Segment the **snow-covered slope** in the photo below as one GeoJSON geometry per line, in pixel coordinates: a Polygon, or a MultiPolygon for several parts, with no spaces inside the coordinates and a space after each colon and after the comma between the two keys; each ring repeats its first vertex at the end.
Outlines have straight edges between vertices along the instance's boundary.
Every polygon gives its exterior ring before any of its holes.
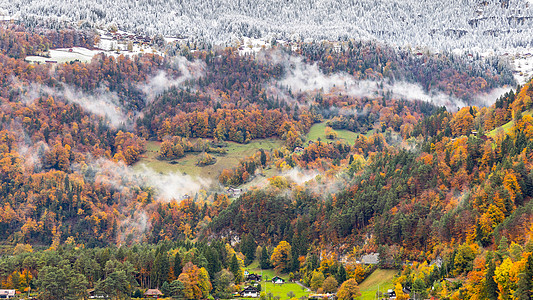
{"type": "Polygon", "coordinates": [[[5,0],[0,2],[0,11],[31,24],[41,23],[45,20],[52,28],[67,20],[83,27],[96,25],[105,26],[113,24],[124,30],[154,35],[159,33],[168,36],[187,36],[203,39],[209,42],[225,43],[242,36],[253,37],[271,37],[296,40],[306,38],[335,40],[354,39],[375,39],[399,46],[427,46],[434,49],[477,48],[501,51],[510,48],[532,46],[533,6],[528,0],[454,0],[445,1],[423,0],[214,0],[81,0],[69,1],[47,0],[5,0]]]}

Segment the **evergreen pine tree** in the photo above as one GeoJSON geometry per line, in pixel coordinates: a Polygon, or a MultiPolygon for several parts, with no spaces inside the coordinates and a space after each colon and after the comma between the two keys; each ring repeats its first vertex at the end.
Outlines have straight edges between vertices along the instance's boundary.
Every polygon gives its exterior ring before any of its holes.
{"type": "Polygon", "coordinates": [[[253,238],[250,234],[246,234],[244,238],[241,246],[241,250],[242,252],[245,256],[245,265],[250,265],[248,264],[252,263],[255,258],[255,254],[256,244],[253,238]]]}
{"type": "Polygon", "coordinates": [[[266,247],[265,245],[262,249],[260,261],[260,266],[262,269],[266,269],[270,268],[270,262],[266,247]]]}
{"type": "Polygon", "coordinates": [[[159,282],[161,285],[166,282],[167,282],[169,273],[170,271],[170,264],[168,256],[166,252],[162,252],[161,255],[160,265],[159,272],[160,272],[159,277],[159,282]]]}
{"type": "Polygon", "coordinates": [[[178,278],[182,271],[182,265],[181,258],[179,253],[178,251],[175,255],[174,260],[174,275],[177,279],[178,278]]]}
{"type": "Polygon", "coordinates": [[[240,275],[240,269],[238,261],[236,254],[234,254],[231,260],[229,269],[232,273],[234,276],[236,284],[237,283],[239,283],[239,278],[243,277],[241,276],[240,275]]]}
{"type": "Polygon", "coordinates": [[[162,285],[161,292],[167,297],[171,295],[171,291],[169,283],[166,280],[162,285]]]}
{"type": "Polygon", "coordinates": [[[294,248],[291,248],[291,259],[290,263],[288,267],[289,271],[297,271],[299,268],[299,262],[298,258],[299,258],[296,247],[292,247],[294,248]]]}
{"type": "Polygon", "coordinates": [[[485,287],[484,285],[485,291],[486,299],[494,300],[498,299],[498,288],[497,284],[494,279],[495,271],[496,267],[495,266],[494,260],[491,253],[490,252],[487,256],[488,263],[487,270],[485,277],[485,287]]]}
{"type": "Polygon", "coordinates": [[[336,278],[338,282],[339,283],[343,283],[347,278],[347,274],[345,269],[342,263],[341,263],[337,271],[336,278]]]}
{"type": "Polygon", "coordinates": [[[519,300],[528,300],[533,299],[533,255],[529,255],[528,259],[526,263],[524,272],[519,274],[519,280],[517,284],[517,289],[513,296],[519,300]]]}

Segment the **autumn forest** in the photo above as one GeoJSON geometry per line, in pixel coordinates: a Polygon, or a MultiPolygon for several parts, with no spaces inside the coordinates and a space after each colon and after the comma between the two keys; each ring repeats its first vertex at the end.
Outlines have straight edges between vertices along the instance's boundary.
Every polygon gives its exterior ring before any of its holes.
{"type": "MultiPolygon", "coordinates": [[[[244,55],[239,47],[214,47],[193,42],[157,45],[163,55],[148,53],[131,56],[99,53],[87,62],[33,64],[24,59],[57,48],[83,47],[93,49],[99,37],[94,31],[73,29],[54,30],[32,28],[7,23],[0,26],[0,287],[42,299],[86,299],[92,290],[114,299],[141,298],[148,289],[159,289],[165,297],[176,299],[229,299],[250,284],[244,270],[267,270],[304,286],[316,294],[337,293],[337,299],[357,299],[361,294],[359,287],[376,269],[394,270],[393,288],[398,299],[533,299],[533,82],[518,86],[507,63],[500,58],[437,53],[418,53],[371,42],[273,44],[257,53],[244,55]],[[223,165],[206,179],[181,172],[155,172],[143,164],[150,154],[160,163],[178,166],[193,156],[195,169],[223,165]],[[234,161],[229,159],[234,147],[250,145],[273,139],[280,147],[259,147],[234,161]],[[376,264],[361,264],[361,256],[379,254],[376,264]],[[324,127],[318,139],[308,138],[319,124],[324,127]],[[504,95],[486,99],[493,89],[505,89],[504,95]],[[168,178],[179,179],[188,190],[183,192],[168,178]]],[[[273,298],[272,293],[258,291],[262,299],[273,298]]],[[[280,298],[296,298],[295,293],[280,298]]]]}

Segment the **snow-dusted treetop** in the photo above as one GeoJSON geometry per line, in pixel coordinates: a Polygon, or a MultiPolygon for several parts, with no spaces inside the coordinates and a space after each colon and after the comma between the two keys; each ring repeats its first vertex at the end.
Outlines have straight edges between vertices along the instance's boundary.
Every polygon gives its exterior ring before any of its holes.
{"type": "Polygon", "coordinates": [[[161,34],[168,36],[186,36],[216,43],[227,43],[242,36],[298,40],[309,38],[318,40],[375,39],[397,46],[425,46],[440,50],[451,50],[457,48],[476,48],[501,52],[508,48],[527,47],[532,45],[533,4],[525,0],[451,0],[447,1],[421,0],[207,0],[78,0],[69,1],[49,0],[5,0],[0,3],[0,12],[16,17],[29,25],[44,24],[53,27],[66,21],[83,26],[107,26],[114,23],[122,30],[152,35],[161,34]]]}

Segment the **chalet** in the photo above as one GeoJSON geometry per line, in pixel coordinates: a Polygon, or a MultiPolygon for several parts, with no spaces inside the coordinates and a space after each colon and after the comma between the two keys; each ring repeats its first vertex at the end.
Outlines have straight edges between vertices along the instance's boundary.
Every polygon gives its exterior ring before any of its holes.
{"type": "Polygon", "coordinates": [[[257,274],[252,274],[254,273],[247,275],[247,281],[253,281],[260,282],[262,278],[262,276],[257,274]]]}
{"type": "Polygon", "coordinates": [[[277,284],[281,284],[285,283],[285,280],[282,278],[278,276],[276,276],[272,278],[272,283],[277,284]]]}
{"type": "Polygon", "coordinates": [[[52,64],[57,64],[57,61],[51,60],[45,60],[45,63],[52,64]]]}
{"type": "Polygon", "coordinates": [[[231,197],[238,197],[242,194],[243,190],[242,189],[229,187],[227,190],[227,195],[231,197]]]}
{"type": "Polygon", "coordinates": [[[325,293],[327,294],[310,294],[308,298],[309,299],[335,299],[336,294],[325,293]]]}
{"type": "Polygon", "coordinates": [[[15,289],[0,289],[0,299],[10,299],[15,297],[16,293],[15,289]]]}
{"type": "Polygon", "coordinates": [[[249,274],[248,270],[244,270],[244,276],[248,276],[250,273],[249,274]]]}
{"type": "Polygon", "coordinates": [[[259,297],[260,294],[258,289],[257,288],[252,286],[249,286],[245,288],[238,294],[242,297],[248,298],[250,297],[254,298],[259,297]]]}
{"type": "Polygon", "coordinates": [[[94,289],[87,289],[88,299],[107,299],[110,297],[102,291],[97,291],[94,289]]]}
{"type": "Polygon", "coordinates": [[[301,153],[305,150],[301,147],[296,147],[294,150],[295,153],[301,153]]]}
{"type": "Polygon", "coordinates": [[[162,296],[163,296],[163,294],[160,290],[156,289],[148,289],[144,294],[145,298],[156,298],[156,299],[162,296]]]}
{"type": "MultiPolygon", "coordinates": [[[[393,289],[388,289],[387,293],[384,294],[390,298],[388,299],[395,299],[397,298],[396,293],[393,289]]],[[[411,292],[412,291],[408,288],[403,286],[402,291],[405,295],[409,295],[411,292]]]]}
{"type": "Polygon", "coordinates": [[[389,289],[386,294],[388,294],[386,295],[390,298],[388,299],[396,299],[396,294],[394,290],[393,289],[389,289]]]}

